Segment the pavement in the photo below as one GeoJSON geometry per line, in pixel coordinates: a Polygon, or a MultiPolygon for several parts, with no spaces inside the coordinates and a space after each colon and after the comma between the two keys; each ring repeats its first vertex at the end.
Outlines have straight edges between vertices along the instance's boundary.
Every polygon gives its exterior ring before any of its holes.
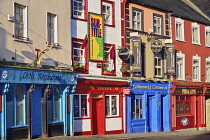
{"type": "Polygon", "coordinates": [[[67,139],[74,140],[93,140],[97,139],[104,140],[131,140],[147,138],[147,140],[150,136],[151,138],[156,137],[160,137],[161,139],[165,137],[171,136],[173,137],[177,137],[177,139],[179,135],[180,137],[189,136],[195,136],[199,138],[201,136],[206,135],[210,135],[210,131],[194,131],[190,130],[186,131],[186,130],[184,131],[173,131],[167,132],[169,131],[159,132],[152,132],[134,133],[124,133],[120,134],[100,135],[102,134],[95,135],[91,135],[73,136],[60,136],[52,137],[38,138],[35,140],[69,140],[67,139]]]}

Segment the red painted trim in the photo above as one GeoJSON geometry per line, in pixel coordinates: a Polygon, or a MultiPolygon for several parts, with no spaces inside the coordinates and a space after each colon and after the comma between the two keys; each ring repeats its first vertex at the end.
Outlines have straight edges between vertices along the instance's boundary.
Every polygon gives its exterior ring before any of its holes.
{"type": "Polygon", "coordinates": [[[84,0],[84,19],[74,17],[73,14],[73,0],[71,0],[71,4],[72,2],[71,7],[71,11],[72,15],[71,13],[71,18],[76,20],[87,21],[88,17],[87,19],[88,7],[88,0],[84,0]]]}
{"type": "Polygon", "coordinates": [[[115,3],[111,1],[107,0],[101,0],[101,16],[102,14],[102,2],[103,2],[111,4],[112,8],[112,16],[111,14],[112,18],[112,24],[103,24],[106,26],[115,27],[115,3]]]}
{"type": "Polygon", "coordinates": [[[77,135],[92,135],[91,132],[92,131],[85,131],[81,132],[74,132],[75,137],[77,135]]]}
{"type": "Polygon", "coordinates": [[[123,133],[123,130],[115,130],[111,131],[106,131],[106,134],[119,134],[123,133]]]}
{"type": "MultiPolygon", "coordinates": [[[[79,73],[88,74],[89,72],[89,65],[88,61],[89,63],[88,57],[87,53],[88,55],[88,47],[86,47],[85,52],[84,51],[85,55],[84,53],[86,62],[85,65],[85,70],[87,71],[83,72],[77,72],[79,73]]],[[[74,52],[73,47],[73,43],[74,41],[83,43],[84,41],[84,39],[74,38],[72,38],[72,45],[71,50],[72,48],[72,57],[71,55],[72,61],[72,65],[73,63],[73,54],[74,52]]]]}

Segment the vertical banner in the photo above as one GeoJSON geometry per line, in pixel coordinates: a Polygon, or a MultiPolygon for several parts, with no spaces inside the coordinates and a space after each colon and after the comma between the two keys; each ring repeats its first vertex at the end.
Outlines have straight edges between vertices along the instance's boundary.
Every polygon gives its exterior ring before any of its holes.
{"type": "Polygon", "coordinates": [[[89,27],[89,60],[92,61],[104,61],[104,33],[103,16],[101,15],[96,14],[92,13],[89,13],[88,25],[89,27]]]}
{"type": "Polygon", "coordinates": [[[140,72],[142,71],[141,60],[141,39],[136,37],[134,38],[132,38],[132,47],[133,45],[132,50],[132,54],[130,54],[134,57],[132,57],[133,59],[131,63],[133,71],[134,72],[140,72]]]}
{"type": "Polygon", "coordinates": [[[166,44],[166,49],[165,47],[167,57],[166,58],[166,72],[169,74],[175,74],[175,53],[174,44],[166,44]]]}

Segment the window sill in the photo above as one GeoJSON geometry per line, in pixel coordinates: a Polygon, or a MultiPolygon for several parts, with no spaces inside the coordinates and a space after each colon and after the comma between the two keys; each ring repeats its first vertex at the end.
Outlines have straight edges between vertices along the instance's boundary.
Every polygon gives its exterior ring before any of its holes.
{"type": "Polygon", "coordinates": [[[186,43],[186,41],[185,40],[177,39],[175,40],[178,41],[186,43]]]}
{"type": "Polygon", "coordinates": [[[194,82],[202,82],[199,80],[191,80],[194,82]]]}
{"type": "Polygon", "coordinates": [[[210,45],[206,45],[206,47],[210,48],[210,45]]]}
{"type": "Polygon", "coordinates": [[[191,44],[201,46],[201,44],[199,43],[193,43],[191,44]]]}
{"type": "Polygon", "coordinates": [[[72,17],[72,19],[83,21],[87,22],[87,18],[84,18],[72,17]]]}
{"type": "Polygon", "coordinates": [[[111,72],[105,71],[101,74],[103,75],[112,76],[116,76],[116,74],[111,72]]]}
{"type": "Polygon", "coordinates": [[[29,43],[29,38],[21,37],[14,35],[13,36],[13,40],[16,41],[20,42],[29,43]]]}
{"type": "Polygon", "coordinates": [[[105,26],[114,27],[115,27],[115,25],[109,24],[104,24],[105,26]]]}
{"type": "Polygon", "coordinates": [[[177,78],[177,80],[182,81],[187,81],[185,79],[177,78]]]}
{"type": "Polygon", "coordinates": [[[6,128],[19,128],[24,127],[28,127],[28,125],[19,125],[15,126],[11,126],[6,128]]]}
{"type": "Polygon", "coordinates": [[[52,124],[63,123],[63,121],[52,121],[48,122],[48,124],[52,124]]]}

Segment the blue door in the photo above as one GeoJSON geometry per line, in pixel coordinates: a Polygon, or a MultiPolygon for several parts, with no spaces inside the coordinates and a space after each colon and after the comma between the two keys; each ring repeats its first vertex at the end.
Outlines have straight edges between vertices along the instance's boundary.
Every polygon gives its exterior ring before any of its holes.
{"type": "Polygon", "coordinates": [[[154,96],[148,96],[148,131],[154,131],[153,123],[154,117],[155,117],[153,111],[154,113],[153,107],[154,102],[153,104],[154,100],[153,102],[154,99],[154,96]]]}

